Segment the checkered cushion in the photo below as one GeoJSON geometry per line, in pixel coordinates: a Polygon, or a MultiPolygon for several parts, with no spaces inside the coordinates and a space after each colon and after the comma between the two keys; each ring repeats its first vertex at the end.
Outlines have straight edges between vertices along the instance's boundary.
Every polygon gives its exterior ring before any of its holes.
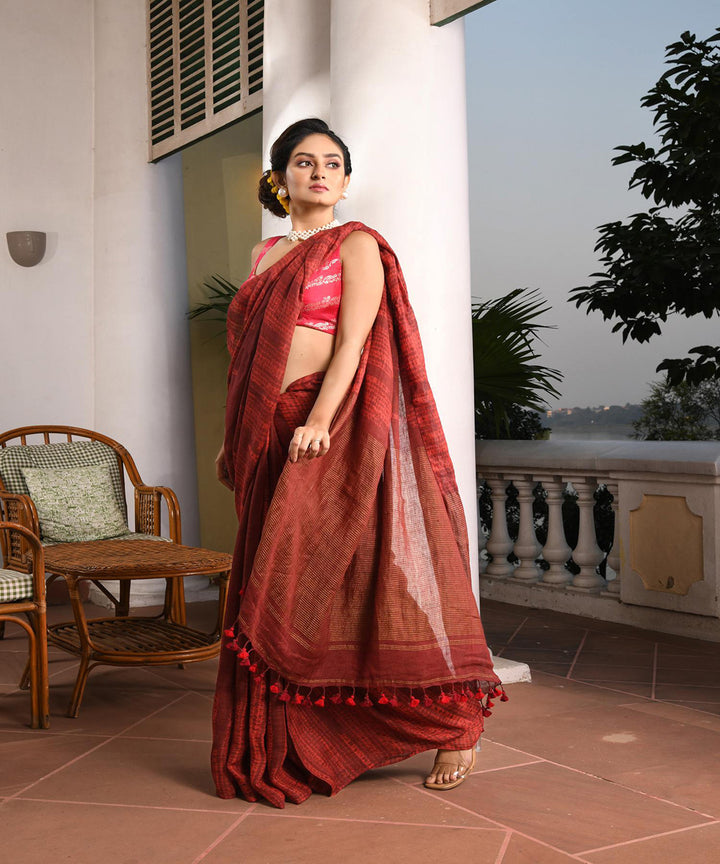
{"type": "Polygon", "coordinates": [[[123,517],[127,520],[127,511],[124,494],[122,473],[117,454],[112,448],[102,442],[92,441],[74,441],[35,445],[16,445],[0,448],[0,479],[7,491],[17,494],[29,494],[22,472],[22,467],[49,468],[69,468],[96,465],[103,465],[109,467],[114,494],[123,517]]]}
{"type": "MultiPolygon", "coordinates": [[[[148,534],[131,532],[109,539],[118,540],[128,540],[128,541],[141,539],[144,540],[153,540],[167,542],[173,542],[168,538],[148,534]]],[[[53,546],[58,544],[53,541],[43,541],[42,546],[53,546]]]]}
{"type": "Polygon", "coordinates": [[[32,574],[26,574],[4,569],[0,569],[0,603],[10,602],[28,599],[32,599],[33,595],[33,579],[32,574]]]}
{"type": "Polygon", "coordinates": [[[168,538],[150,534],[138,533],[128,533],[112,539],[125,540],[153,540],[167,542],[173,542],[168,538]]]}

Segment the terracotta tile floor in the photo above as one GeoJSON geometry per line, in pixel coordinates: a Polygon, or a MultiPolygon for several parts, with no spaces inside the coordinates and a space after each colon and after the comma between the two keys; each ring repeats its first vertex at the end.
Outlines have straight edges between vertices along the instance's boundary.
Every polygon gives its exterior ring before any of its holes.
{"type": "MultiPolygon", "coordinates": [[[[377,861],[398,864],[460,860],[480,864],[553,864],[576,861],[603,864],[714,864],[720,860],[720,645],[656,634],[559,614],[485,602],[482,607],[488,638],[496,654],[529,662],[534,683],[510,686],[511,702],[498,706],[488,724],[476,772],[457,790],[444,794],[425,791],[420,781],[431,761],[429,753],[365,775],[333,799],[318,796],[279,812],[266,805],[215,799],[208,770],[211,699],[214,685],[214,663],[152,669],[97,669],[92,672],[79,720],[64,717],[76,668],[75,660],[60,651],[51,651],[51,730],[30,731],[28,695],[15,689],[24,661],[22,637],[11,628],[0,645],[0,809],[4,861],[20,864],[62,860],[76,864],[189,864],[233,861],[237,864],[308,864],[322,857],[347,863],[377,861]]],[[[211,609],[199,605],[190,610],[197,623],[209,620],[211,609]]],[[[69,607],[51,608],[53,620],[67,619],[69,607]]]]}

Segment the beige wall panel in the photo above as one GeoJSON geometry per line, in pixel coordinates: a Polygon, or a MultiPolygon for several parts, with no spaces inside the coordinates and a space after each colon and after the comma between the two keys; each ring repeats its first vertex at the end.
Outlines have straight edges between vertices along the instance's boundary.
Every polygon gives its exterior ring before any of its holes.
{"type": "Polygon", "coordinates": [[[621,572],[620,595],[623,603],[706,616],[718,616],[718,588],[720,581],[720,536],[717,531],[720,508],[720,484],[717,477],[690,475],[668,472],[664,477],[638,472],[630,476],[618,476],[620,505],[618,538],[621,545],[621,572]]]}
{"type": "MultiPolygon", "coordinates": [[[[235,124],[188,148],[182,152],[189,298],[191,308],[205,297],[201,284],[216,273],[239,285],[248,275],[252,247],[259,241],[261,233],[261,209],[256,197],[256,189],[261,170],[262,122],[260,113],[235,124]]],[[[214,460],[224,435],[224,413],[228,356],[221,324],[200,319],[191,322],[191,347],[201,541],[203,545],[217,550],[232,551],[237,525],[232,494],[215,479],[214,460]]]]}
{"type": "Polygon", "coordinates": [[[631,566],[639,575],[647,590],[664,591],[686,596],[692,584],[703,579],[703,531],[702,518],[690,511],[686,497],[661,495],[644,495],[641,506],[630,513],[630,542],[631,566]]]}

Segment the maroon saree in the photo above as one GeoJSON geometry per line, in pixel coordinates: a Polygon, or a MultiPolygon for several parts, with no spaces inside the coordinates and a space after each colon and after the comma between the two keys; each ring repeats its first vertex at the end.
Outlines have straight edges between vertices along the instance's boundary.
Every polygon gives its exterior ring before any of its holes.
{"type": "Polygon", "coordinates": [[[304,800],[313,790],[334,793],[364,771],[432,748],[467,749],[479,738],[491,695],[500,695],[470,584],[466,527],[448,451],[426,375],[419,335],[397,258],[381,236],[358,222],[317,234],[242,286],[228,312],[228,343],[231,356],[226,419],[225,452],[239,523],[214,709],[213,773],[219,797],[265,798],[276,806],[304,800]],[[322,383],[322,373],[303,377],[280,394],[289,347],[302,302],[302,287],[333,248],[353,230],[365,230],[378,240],[385,274],[385,292],[353,382],[332,424],[330,451],[320,459],[288,463],[287,448],[295,427],[304,424],[322,383]]]}

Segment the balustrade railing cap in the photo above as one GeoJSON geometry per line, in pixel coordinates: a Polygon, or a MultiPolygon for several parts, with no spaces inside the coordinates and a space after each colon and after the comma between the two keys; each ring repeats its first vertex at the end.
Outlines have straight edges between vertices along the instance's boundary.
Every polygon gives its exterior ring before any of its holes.
{"type": "Polygon", "coordinates": [[[476,441],[476,463],[479,474],[485,469],[541,473],[566,474],[574,470],[586,473],[607,473],[611,471],[649,472],[667,474],[691,474],[720,477],[720,442],[712,441],[693,442],[677,441],[662,442],[602,440],[552,441],[483,441],[476,441]]]}

